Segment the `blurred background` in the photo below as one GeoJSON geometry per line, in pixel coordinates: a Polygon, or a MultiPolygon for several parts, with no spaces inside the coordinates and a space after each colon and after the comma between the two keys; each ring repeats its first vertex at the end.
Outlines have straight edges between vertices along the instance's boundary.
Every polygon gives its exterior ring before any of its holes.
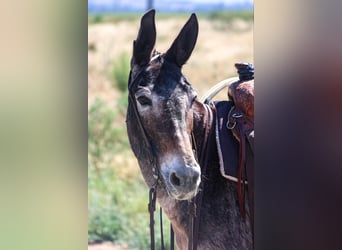
{"type": "MultiPolygon", "coordinates": [[[[146,8],[144,0],[141,10],[128,13],[106,11],[89,13],[88,2],[64,0],[56,1],[30,0],[26,1],[3,1],[0,23],[2,34],[0,41],[0,172],[0,195],[1,201],[0,222],[0,249],[27,250],[65,250],[86,249],[90,242],[111,241],[121,248],[146,249],[147,239],[147,188],[141,179],[137,164],[128,147],[124,126],[124,115],[117,106],[121,96],[124,103],[126,94],[115,86],[112,70],[121,53],[114,53],[114,48],[122,48],[130,57],[132,41],[138,32],[139,20],[146,8]],[[111,35],[121,25],[130,24],[129,29],[119,30],[108,43],[99,31],[95,45],[89,43],[93,27],[108,29],[111,35]],[[128,37],[126,46],[118,47],[115,43],[124,37],[128,37]],[[107,58],[104,63],[92,63],[93,58],[107,58]],[[105,92],[111,97],[105,100],[105,92]],[[111,133],[118,136],[107,136],[111,133]]],[[[231,61],[254,59],[256,70],[255,124],[258,136],[256,142],[256,164],[255,215],[256,249],[311,249],[341,249],[342,171],[341,153],[342,145],[342,103],[342,33],[340,32],[342,1],[287,0],[281,1],[257,0],[254,5],[254,25],[249,29],[236,29],[243,18],[230,18],[237,12],[244,11],[238,8],[203,11],[187,9],[180,13],[157,10],[158,50],[165,51],[193,10],[199,15],[200,29],[198,43],[184,71],[187,77],[201,95],[218,80],[235,74],[231,61]],[[251,44],[254,36],[254,53],[251,45],[246,49],[235,50],[247,42],[251,44]],[[168,21],[172,24],[167,32],[160,26],[168,21]],[[205,70],[197,70],[203,62],[211,63],[205,70]],[[220,38],[206,36],[211,28],[220,38]],[[249,58],[241,56],[249,52],[254,55],[249,58]],[[251,39],[237,39],[244,34],[251,39]]],[[[112,247],[106,243],[97,247],[112,247]]]]}
{"type": "MultiPolygon", "coordinates": [[[[88,0],[88,7],[88,249],[96,250],[101,249],[149,249],[149,218],[147,209],[148,197],[148,189],[142,178],[137,162],[130,148],[126,132],[125,121],[125,116],[127,105],[127,84],[132,46],[132,42],[136,38],[140,23],[140,19],[144,12],[151,8],[156,8],[157,43],[155,48],[161,52],[165,52],[169,47],[193,11],[199,19],[199,34],[196,46],[189,60],[183,68],[183,73],[201,96],[219,81],[236,75],[234,63],[240,61],[253,62],[253,1],[249,0],[178,0],[168,1],[148,0],[144,1],[128,0],[88,0]]],[[[168,220],[164,218],[164,229],[167,249],[169,246],[169,227],[168,220]]],[[[159,222],[156,218],[156,242],[158,249],[160,245],[159,222]]],[[[226,94],[224,90],[218,99],[227,99],[226,94]]]]}

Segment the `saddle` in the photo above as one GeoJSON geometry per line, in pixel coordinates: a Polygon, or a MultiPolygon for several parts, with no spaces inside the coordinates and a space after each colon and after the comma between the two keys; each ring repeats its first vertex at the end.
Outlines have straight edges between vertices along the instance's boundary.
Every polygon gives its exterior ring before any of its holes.
{"type": "Polygon", "coordinates": [[[241,215],[245,220],[245,194],[246,188],[248,195],[248,204],[250,215],[252,229],[254,224],[254,70],[253,65],[246,63],[236,63],[235,66],[238,71],[239,79],[229,85],[228,90],[228,95],[229,101],[222,101],[214,103],[216,110],[216,138],[220,163],[220,168],[222,176],[232,181],[237,182],[238,188],[238,195],[241,215]]]}
{"type": "Polygon", "coordinates": [[[231,84],[228,89],[228,98],[233,101],[234,107],[230,110],[229,115],[229,124],[236,139],[239,141],[241,140],[241,134],[239,129],[242,129],[243,134],[246,134],[249,139],[253,138],[251,143],[254,150],[254,84],[254,69],[252,65],[248,63],[236,63],[235,66],[237,68],[239,76],[239,80],[231,84]]]}

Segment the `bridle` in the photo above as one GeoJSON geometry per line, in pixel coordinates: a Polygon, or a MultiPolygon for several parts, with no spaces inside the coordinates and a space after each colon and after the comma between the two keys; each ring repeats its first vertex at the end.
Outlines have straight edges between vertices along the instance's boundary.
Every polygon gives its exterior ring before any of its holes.
{"type": "MultiPolygon", "coordinates": [[[[152,174],[155,180],[154,184],[152,186],[149,191],[149,198],[148,209],[150,217],[150,234],[151,250],[155,250],[154,215],[155,210],[156,208],[157,186],[160,179],[160,174],[159,169],[156,165],[156,154],[153,149],[152,144],[148,137],[144,127],[142,124],[141,118],[138,112],[136,100],[133,93],[132,89],[136,82],[144,71],[143,68],[132,81],[132,76],[130,72],[128,83],[129,82],[128,88],[129,92],[128,96],[130,100],[133,107],[134,114],[138,122],[138,126],[141,131],[142,136],[146,146],[148,147],[148,151],[152,153],[152,160],[150,157],[150,163],[152,167],[152,174]]],[[[163,236],[162,215],[162,210],[160,207],[161,234],[162,250],[164,250],[163,236]]],[[[173,230],[171,225],[171,249],[174,250],[174,239],[173,241],[174,235],[173,230]]]]}
{"type": "MultiPolygon", "coordinates": [[[[214,117],[213,112],[210,106],[206,104],[204,104],[206,111],[208,120],[206,122],[204,137],[201,149],[201,152],[198,152],[195,139],[193,132],[191,134],[192,145],[195,158],[201,167],[201,181],[198,194],[194,198],[190,200],[188,209],[189,215],[188,250],[196,250],[198,243],[198,236],[200,224],[200,215],[205,182],[205,178],[207,171],[207,167],[209,158],[210,146],[209,138],[210,138],[213,130],[212,127],[214,117]]],[[[128,95],[133,107],[134,115],[135,115],[145,143],[152,155],[152,159],[149,160],[152,167],[152,171],[155,181],[149,191],[149,198],[148,209],[150,217],[150,232],[151,250],[155,250],[154,216],[156,206],[157,186],[160,180],[160,176],[159,169],[156,165],[156,154],[148,137],[145,129],[142,124],[141,118],[138,112],[137,105],[132,89],[138,79],[145,69],[142,69],[132,81],[130,72],[129,78],[128,95]]],[[[162,220],[162,208],[160,208],[160,219],[161,241],[161,249],[164,250],[164,242],[162,220]]],[[[174,232],[171,224],[170,229],[170,249],[174,250],[174,232]]]]}

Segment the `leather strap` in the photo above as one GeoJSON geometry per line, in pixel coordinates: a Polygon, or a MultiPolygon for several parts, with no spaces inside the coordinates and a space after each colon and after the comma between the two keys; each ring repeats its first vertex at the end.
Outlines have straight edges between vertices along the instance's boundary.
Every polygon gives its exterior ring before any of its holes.
{"type": "Polygon", "coordinates": [[[134,98],[132,93],[129,93],[129,97],[133,107],[134,112],[138,122],[139,127],[141,131],[141,133],[146,144],[146,145],[152,153],[153,155],[154,156],[151,143],[147,136],[146,132],[142,124],[140,116],[137,109],[136,102],[135,98],[134,98]]]}
{"type": "Polygon", "coordinates": [[[229,122],[231,125],[231,127],[228,126],[232,131],[233,134],[239,142],[240,146],[239,151],[238,184],[238,197],[240,209],[241,214],[244,221],[246,217],[245,210],[245,192],[247,187],[248,196],[248,200],[250,216],[250,223],[252,230],[252,236],[254,240],[254,138],[253,121],[237,108],[235,106],[229,113],[229,122]],[[245,186],[245,180],[248,180],[248,186],[245,186]]]}
{"type": "Polygon", "coordinates": [[[194,244],[193,246],[194,240],[194,227],[195,213],[195,203],[193,198],[189,203],[188,205],[189,223],[188,240],[188,250],[193,250],[194,248],[194,244]]]}
{"type": "Polygon", "coordinates": [[[173,228],[171,223],[170,225],[170,250],[174,250],[174,233],[173,228]]]}
{"type": "Polygon", "coordinates": [[[213,112],[208,104],[203,106],[207,109],[208,119],[206,122],[206,125],[204,137],[201,150],[200,159],[199,163],[202,168],[201,170],[202,180],[200,186],[200,190],[199,194],[195,197],[194,202],[192,209],[194,209],[192,213],[193,215],[193,222],[192,227],[189,227],[189,231],[194,231],[189,238],[189,242],[188,249],[191,250],[197,250],[198,242],[198,238],[200,223],[201,210],[205,181],[205,177],[207,172],[209,156],[210,152],[210,139],[213,131],[212,127],[213,121],[213,112]]]}
{"type": "Polygon", "coordinates": [[[149,199],[148,208],[150,216],[150,240],[151,250],[155,250],[155,246],[154,231],[154,223],[155,225],[154,218],[154,213],[156,205],[156,192],[155,188],[152,187],[149,192],[149,199]]]}
{"type": "Polygon", "coordinates": [[[164,239],[163,235],[164,237],[163,230],[163,222],[162,213],[162,209],[160,206],[160,227],[161,243],[161,250],[164,250],[165,249],[164,244],[164,239]]]}
{"type": "Polygon", "coordinates": [[[250,224],[252,229],[253,245],[254,243],[254,175],[254,141],[253,143],[254,137],[254,130],[252,136],[251,133],[247,135],[246,152],[246,171],[248,182],[247,190],[248,196],[248,200],[250,215],[250,224]]]}
{"type": "Polygon", "coordinates": [[[240,212],[243,219],[245,222],[246,217],[245,210],[245,162],[246,156],[245,147],[245,137],[243,131],[242,125],[241,125],[240,121],[237,121],[237,127],[240,139],[239,161],[238,174],[238,197],[240,208],[240,212]]]}
{"type": "MultiPolygon", "coordinates": [[[[140,116],[137,109],[136,101],[133,95],[132,90],[133,85],[134,86],[135,82],[138,77],[131,81],[131,73],[129,78],[129,98],[131,103],[133,107],[133,110],[138,122],[138,126],[141,131],[142,136],[145,143],[152,155],[151,163],[152,169],[152,173],[156,180],[155,184],[150,188],[149,194],[149,198],[148,209],[150,217],[150,242],[151,250],[155,250],[155,236],[154,225],[155,223],[154,218],[154,214],[156,207],[156,190],[159,178],[159,169],[155,165],[155,161],[156,157],[151,143],[147,136],[146,132],[142,124],[140,116]]],[[[164,250],[164,244],[162,226],[162,210],[160,207],[160,216],[161,230],[162,250],[164,250]]],[[[141,71],[138,76],[143,72],[141,71]]]]}

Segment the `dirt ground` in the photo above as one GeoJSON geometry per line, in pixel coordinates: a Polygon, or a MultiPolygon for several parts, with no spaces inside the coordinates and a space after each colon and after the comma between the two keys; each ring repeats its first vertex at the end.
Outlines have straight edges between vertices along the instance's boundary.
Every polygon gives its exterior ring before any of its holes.
{"type": "Polygon", "coordinates": [[[94,244],[88,245],[88,250],[126,250],[130,249],[126,246],[115,245],[110,242],[105,242],[98,244],[94,244]]]}

